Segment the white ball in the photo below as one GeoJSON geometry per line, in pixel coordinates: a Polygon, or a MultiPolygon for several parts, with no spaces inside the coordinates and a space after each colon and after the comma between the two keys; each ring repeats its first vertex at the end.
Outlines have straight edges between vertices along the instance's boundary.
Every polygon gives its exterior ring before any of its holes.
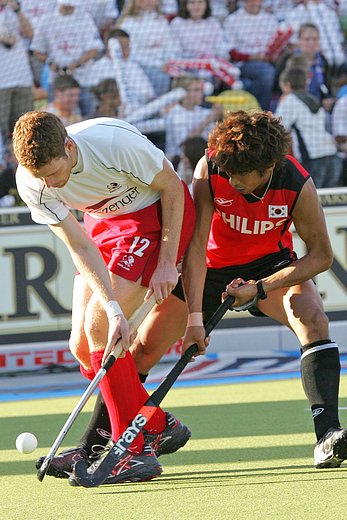
{"type": "Polygon", "coordinates": [[[33,452],[37,447],[38,446],[38,442],[36,437],[33,433],[24,432],[19,435],[16,440],[16,447],[19,452],[24,454],[28,454],[33,452]]]}

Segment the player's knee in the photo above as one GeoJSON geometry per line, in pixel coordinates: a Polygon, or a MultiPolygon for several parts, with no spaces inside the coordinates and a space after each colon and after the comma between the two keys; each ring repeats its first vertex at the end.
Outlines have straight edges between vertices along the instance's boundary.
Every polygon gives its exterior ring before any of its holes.
{"type": "Polygon", "coordinates": [[[305,327],[308,332],[316,337],[327,337],[329,324],[328,318],[324,311],[318,308],[316,308],[309,312],[304,315],[301,319],[302,323],[305,327]]]}
{"type": "Polygon", "coordinates": [[[90,318],[86,318],[84,325],[84,331],[88,340],[92,345],[96,338],[99,338],[101,331],[100,322],[97,320],[90,318]]]}
{"type": "Polygon", "coordinates": [[[157,349],[153,348],[153,344],[146,343],[142,343],[138,338],[136,338],[130,349],[137,371],[143,373],[147,373],[158,361],[157,349]]]}
{"type": "Polygon", "coordinates": [[[85,336],[75,335],[71,335],[69,341],[69,347],[72,354],[79,362],[88,367],[90,362],[90,357],[88,343],[85,336]]]}

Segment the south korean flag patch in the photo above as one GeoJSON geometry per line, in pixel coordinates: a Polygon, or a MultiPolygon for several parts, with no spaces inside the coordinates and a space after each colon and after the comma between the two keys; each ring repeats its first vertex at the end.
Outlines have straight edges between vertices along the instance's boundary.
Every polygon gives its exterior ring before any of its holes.
{"type": "Polygon", "coordinates": [[[268,214],[269,218],[279,218],[288,217],[288,206],[286,205],[269,205],[268,208],[268,214]]]}

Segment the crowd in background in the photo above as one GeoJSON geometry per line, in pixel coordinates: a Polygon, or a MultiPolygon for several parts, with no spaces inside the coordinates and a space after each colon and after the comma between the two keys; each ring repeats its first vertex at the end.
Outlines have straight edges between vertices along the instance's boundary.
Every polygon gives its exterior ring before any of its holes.
{"type": "Polygon", "coordinates": [[[11,131],[21,113],[34,109],[50,111],[59,116],[66,126],[91,117],[117,117],[131,122],[167,154],[181,175],[189,184],[195,164],[204,152],[209,131],[228,110],[257,108],[272,111],[280,116],[284,125],[291,130],[293,138],[292,154],[310,171],[317,188],[347,186],[347,64],[346,60],[347,0],[37,0],[0,0],[0,207],[18,204],[13,173],[16,166],[11,149],[11,131]]]}

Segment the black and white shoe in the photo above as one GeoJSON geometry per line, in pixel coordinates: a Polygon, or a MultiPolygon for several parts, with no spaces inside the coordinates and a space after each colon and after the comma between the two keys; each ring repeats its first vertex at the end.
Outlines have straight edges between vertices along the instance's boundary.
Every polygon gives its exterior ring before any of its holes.
{"type": "Polygon", "coordinates": [[[170,454],[175,452],[187,443],[191,436],[191,432],[189,428],[177,419],[170,413],[166,411],[167,426],[164,431],[158,434],[152,434],[144,430],[144,435],[145,443],[151,445],[158,457],[165,454],[170,454]]]}
{"type": "MultiPolygon", "coordinates": [[[[68,478],[72,472],[74,464],[79,460],[89,460],[87,452],[83,448],[78,447],[65,450],[60,453],[53,458],[50,465],[47,470],[46,474],[58,478],[68,478]]],[[[37,459],[35,465],[39,470],[46,457],[41,457],[37,459]]]]}
{"type": "MultiPolygon", "coordinates": [[[[123,455],[119,460],[108,477],[104,480],[103,484],[116,484],[126,482],[142,482],[150,480],[158,476],[162,473],[162,468],[151,446],[145,445],[141,454],[135,454],[129,451],[125,451],[123,455]]],[[[103,459],[104,457],[102,456],[88,467],[88,473],[93,473],[97,468],[103,459]]],[[[73,486],[80,486],[74,474],[69,477],[69,484],[73,486]]]]}
{"type": "Polygon", "coordinates": [[[324,435],[317,444],[314,450],[314,464],[317,469],[332,468],[340,467],[342,462],[347,459],[347,430],[345,429],[332,427],[324,435]]]}

